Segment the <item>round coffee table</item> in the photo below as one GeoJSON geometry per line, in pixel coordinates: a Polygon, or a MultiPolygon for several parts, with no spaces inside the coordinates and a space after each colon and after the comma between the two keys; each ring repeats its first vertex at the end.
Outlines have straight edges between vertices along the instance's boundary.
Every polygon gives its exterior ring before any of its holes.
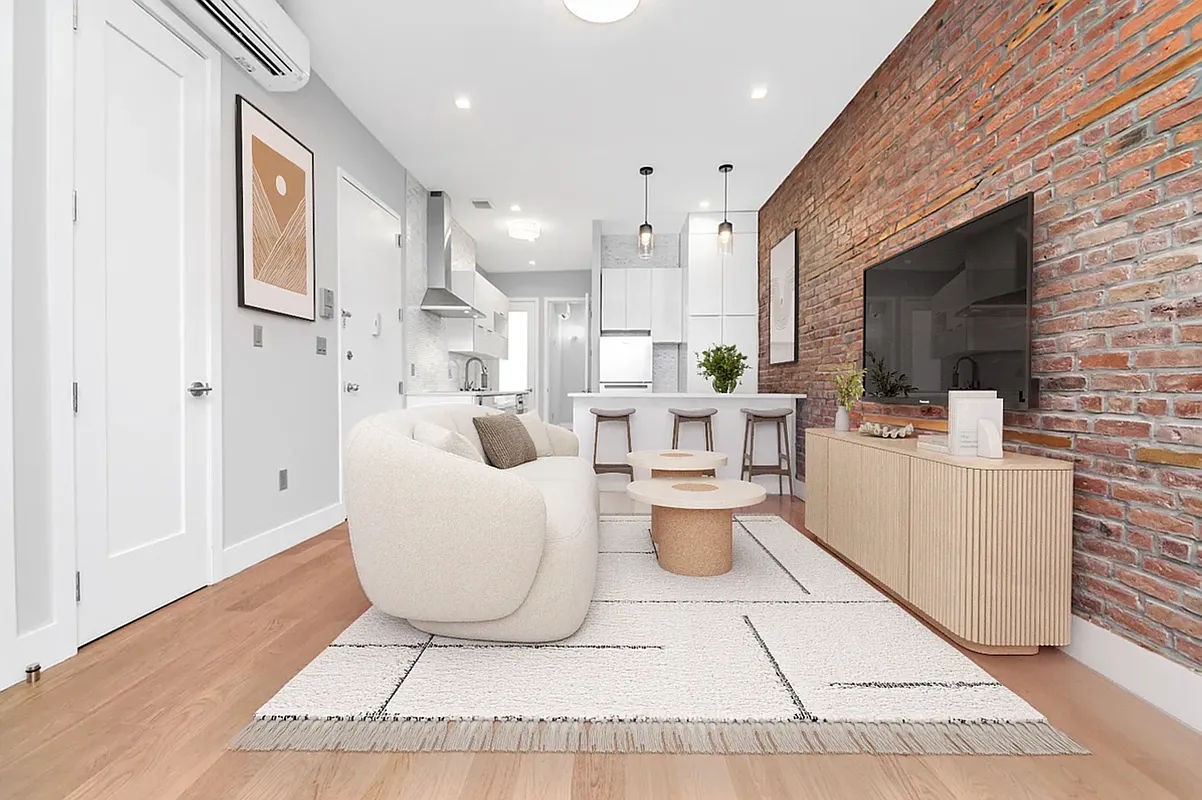
{"type": "Polygon", "coordinates": [[[629,453],[626,462],[637,468],[650,469],[652,477],[713,476],[717,467],[727,465],[727,455],[710,451],[682,450],[665,449],[667,450],[646,450],[629,453]]]}
{"type": "Polygon", "coordinates": [[[626,491],[633,499],[652,505],[652,535],[659,565],[669,572],[689,576],[710,576],[724,574],[732,568],[732,541],[733,509],[753,505],[764,500],[767,491],[757,484],[736,480],[678,476],[631,482],[626,491]]]}

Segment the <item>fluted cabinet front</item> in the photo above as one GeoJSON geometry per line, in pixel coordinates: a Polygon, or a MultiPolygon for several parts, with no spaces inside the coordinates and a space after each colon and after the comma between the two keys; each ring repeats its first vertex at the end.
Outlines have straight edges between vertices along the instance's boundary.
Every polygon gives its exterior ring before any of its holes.
{"type": "Polygon", "coordinates": [[[954,458],[918,449],[913,441],[885,441],[821,430],[807,430],[806,516],[823,526],[818,538],[886,589],[964,645],[985,652],[1028,652],[1038,646],[1068,643],[1071,608],[1071,552],[1072,464],[1030,456],[1009,454],[1000,460],[954,458]]]}

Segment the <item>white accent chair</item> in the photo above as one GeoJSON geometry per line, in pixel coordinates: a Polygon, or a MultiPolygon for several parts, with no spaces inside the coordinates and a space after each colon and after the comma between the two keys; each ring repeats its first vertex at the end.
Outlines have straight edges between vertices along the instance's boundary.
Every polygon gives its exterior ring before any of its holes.
{"type": "Polygon", "coordinates": [[[578,456],[579,444],[574,433],[546,424],[553,454],[505,471],[419,443],[412,438],[415,423],[428,422],[463,434],[482,457],[482,446],[471,419],[498,411],[469,405],[441,405],[377,414],[362,421],[352,430],[346,446],[345,497],[354,562],[363,589],[375,607],[429,633],[470,639],[519,642],[551,642],[571,635],[581,626],[593,595],[598,549],[598,495],[592,465],[578,456]]]}

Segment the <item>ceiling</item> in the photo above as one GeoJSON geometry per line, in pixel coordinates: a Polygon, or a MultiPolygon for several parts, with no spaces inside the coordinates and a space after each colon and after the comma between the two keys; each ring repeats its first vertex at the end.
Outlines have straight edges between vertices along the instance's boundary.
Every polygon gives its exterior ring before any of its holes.
{"type": "Polygon", "coordinates": [[[650,220],[659,233],[675,232],[703,200],[722,208],[721,162],[731,161],[730,209],[756,211],[930,5],[930,0],[844,0],[837,2],[775,0],[644,0],[632,16],[612,25],[592,25],[573,17],[559,0],[445,0],[438,2],[367,0],[285,0],[287,11],[311,38],[314,69],[393,154],[428,188],[446,190],[454,200],[454,217],[477,239],[480,265],[491,272],[590,268],[592,220],[633,236],[642,216],[643,188],[639,166],[651,164],[650,220]],[[518,217],[539,220],[543,236],[534,244],[509,239],[505,224],[518,217]],[[489,199],[496,209],[476,211],[470,200],[489,199]],[[749,98],[755,84],[769,87],[763,100],[749,98]],[[471,110],[456,109],[456,96],[470,96],[471,110]]]}

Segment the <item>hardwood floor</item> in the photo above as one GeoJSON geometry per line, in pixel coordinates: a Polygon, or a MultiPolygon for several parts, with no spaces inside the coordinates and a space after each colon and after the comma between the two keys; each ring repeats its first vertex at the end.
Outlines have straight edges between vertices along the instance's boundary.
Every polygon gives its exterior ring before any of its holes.
{"type": "MultiPolygon", "coordinates": [[[[1202,737],[1055,650],[1028,657],[969,656],[1049,716],[1050,720],[1093,751],[1091,756],[1042,757],[706,756],[554,754],[252,753],[226,751],[226,744],[264,702],[368,606],[354,575],[345,529],[337,528],[217,585],[201,590],[82,649],[77,657],[47,671],[39,685],[14,687],[0,694],[0,798],[110,798],[418,798],[942,798],[1198,798],[1202,793],[1202,737]]],[[[805,509],[800,501],[772,497],[755,510],[779,513],[800,529],[805,509]]]]}

